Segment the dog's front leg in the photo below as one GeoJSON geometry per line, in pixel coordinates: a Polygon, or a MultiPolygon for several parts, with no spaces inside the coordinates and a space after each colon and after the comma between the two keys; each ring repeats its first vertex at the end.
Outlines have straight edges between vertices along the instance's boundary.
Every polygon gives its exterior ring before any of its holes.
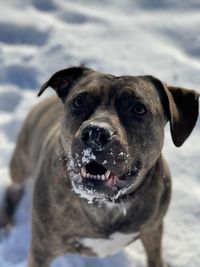
{"type": "Polygon", "coordinates": [[[45,258],[43,262],[41,259],[40,259],[35,255],[31,253],[30,253],[28,261],[28,267],[49,267],[50,265],[50,263],[48,262],[46,262],[45,258]]]}
{"type": "Polygon", "coordinates": [[[28,265],[28,267],[50,267],[50,265],[53,259],[50,257],[48,257],[44,251],[40,251],[37,247],[37,249],[34,249],[34,244],[32,244],[29,254],[28,265]]]}
{"type": "Polygon", "coordinates": [[[159,226],[154,229],[150,229],[141,233],[141,240],[147,255],[147,259],[148,267],[167,267],[167,265],[163,262],[162,255],[162,233],[163,227],[162,222],[159,226]]]}
{"type": "Polygon", "coordinates": [[[46,181],[46,176],[42,169],[43,176],[39,176],[36,180],[33,197],[32,221],[32,236],[31,245],[29,253],[29,258],[28,267],[49,267],[51,263],[57,255],[55,251],[56,251],[54,244],[56,244],[54,231],[52,229],[53,221],[52,212],[51,214],[52,209],[48,208],[51,206],[49,197],[48,184],[46,181]]]}

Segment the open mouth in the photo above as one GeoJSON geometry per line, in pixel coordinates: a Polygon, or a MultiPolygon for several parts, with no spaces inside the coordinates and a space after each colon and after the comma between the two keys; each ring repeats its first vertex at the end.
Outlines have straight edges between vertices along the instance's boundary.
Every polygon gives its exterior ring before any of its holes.
{"type": "Polygon", "coordinates": [[[117,176],[113,171],[108,169],[103,165],[100,164],[96,161],[92,160],[84,165],[81,169],[79,175],[80,179],[72,183],[74,191],[82,197],[87,199],[91,204],[94,199],[105,199],[115,201],[119,196],[119,195],[123,194],[127,191],[130,186],[136,185],[137,181],[136,177],[138,177],[141,166],[139,162],[135,162],[131,169],[125,175],[117,176]]]}
{"type": "Polygon", "coordinates": [[[96,186],[100,186],[104,185],[108,187],[113,187],[118,188],[118,189],[127,185],[138,172],[140,167],[138,166],[140,165],[135,165],[127,174],[120,176],[115,175],[111,170],[105,168],[105,166],[101,165],[95,161],[91,161],[81,168],[81,172],[80,173],[84,183],[89,183],[91,187],[91,185],[96,186]]]}
{"type": "Polygon", "coordinates": [[[81,176],[84,178],[92,179],[97,180],[105,181],[114,176],[110,170],[108,170],[103,166],[94,161],[92,161],[81,168],[81,176]]]}

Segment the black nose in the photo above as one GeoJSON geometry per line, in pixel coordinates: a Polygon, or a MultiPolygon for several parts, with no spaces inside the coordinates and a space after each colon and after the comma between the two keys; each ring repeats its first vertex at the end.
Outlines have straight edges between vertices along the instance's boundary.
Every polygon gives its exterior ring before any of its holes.
{"type": "Polygon", "coordinates": [[[83,129],[81,134],[81,138],[85,145],[94,149],[97,151],[101,151],[111,140],[111,133],[109,130],[102,127],[94,126],[88,126],[83,129]]]}

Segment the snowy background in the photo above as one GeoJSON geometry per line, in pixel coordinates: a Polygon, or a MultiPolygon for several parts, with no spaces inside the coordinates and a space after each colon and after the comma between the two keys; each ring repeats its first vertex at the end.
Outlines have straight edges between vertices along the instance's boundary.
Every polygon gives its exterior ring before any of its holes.
{"type": "MultiPolygon", "coordinates": [[[[200,92],[200,0],[135,0],[100,0],[67,0],[7,0],[0,2],[0,154],[0,197],[2,198],[4,189],[9,183],[8,165],[15,143],[18,132],[26,115],[30,109],[38,101],[36,94],[41,84],[57,70],[82,63],[94,69],[119,75],[124,74],[136,75],[141,74],[151,74],[171,84],[195,89],[200,92]]],[[[175,148],[172,142],[168,127],[166,131],[164,154],[170,165],[173,176],[173,193],[172,202],[165,221],[164,251],[166,257],[173,267],[200,267],[200,133],[200,119],[192,135],[181,148],[175,148]]],[[[16,214],[16,224],[8,236],[1,237],[0,244],[0,267],[26,267],[30,234],[31,189],[27,186],[27,192],[16,214]]],[[[118,254],[104,259],[91,259],[74,256],[66,256],[59,259],[52,265],[55,267],[122,267],[144,267],[144,253],[139,241],[118,254]]],[[[47,92],[41,98],[47,97],[47,92]]]]}

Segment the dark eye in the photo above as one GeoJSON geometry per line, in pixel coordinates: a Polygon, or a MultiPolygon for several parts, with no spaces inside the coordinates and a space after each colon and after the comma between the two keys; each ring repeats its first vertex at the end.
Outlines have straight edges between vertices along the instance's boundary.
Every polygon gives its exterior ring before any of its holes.
{"type": "Polygon", "coordinates": [[[147,109],[146,108],[143,104],[139,103],[135,104],[132,108],[131,111],[138,115],[143,115],[147,113],[147,109]]]}
{"type": "Polygon", "coordinates": [[[86,105],[86,100],[84,96],[80,96],[76,97],[73,101],[73,107],[75,107],[77,109],[84,108],[86,105]]]}

